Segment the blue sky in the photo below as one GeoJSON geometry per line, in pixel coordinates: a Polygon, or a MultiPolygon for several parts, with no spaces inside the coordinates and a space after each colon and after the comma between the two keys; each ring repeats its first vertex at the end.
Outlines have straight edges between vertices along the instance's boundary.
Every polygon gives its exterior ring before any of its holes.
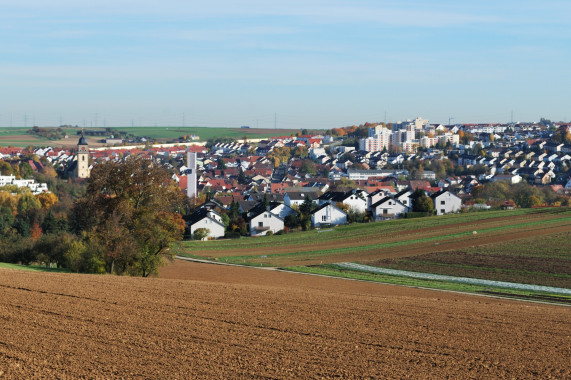
{"type": "Polygon", "coordinates": [[[319,1],[310,0],[268,1],[97,0],[92,2],[73,0],[2,0],[0,7],[0,125],[57,125],[61,122],[88,126],[143,125],[186,125],[273,128],[276,114],[278,128],[329,128],[384,120],[397,121],[421,116],[435,123],[454,122],[508,122],[513,111],[514,121],[537,121],[541,116],[561,121],[571,119],[571,1],[319,1]]]}

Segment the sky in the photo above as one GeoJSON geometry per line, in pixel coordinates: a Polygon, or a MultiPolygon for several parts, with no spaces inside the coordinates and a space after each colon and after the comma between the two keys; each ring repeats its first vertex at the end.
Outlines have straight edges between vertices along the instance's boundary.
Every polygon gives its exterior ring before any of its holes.
{"type": "Polygon", "coordinates": [[[294,0],[283,1],[177,0],[0,0],[0,126],[50,126],[69,124],[90,127],[141,125],[274,128],[330,128],[370,122],[395,122],[420,116],[434,123],[449,123],[536,121],[543,117],[556,121],[571,119],[571,1],[468,1],[294,0]]]}

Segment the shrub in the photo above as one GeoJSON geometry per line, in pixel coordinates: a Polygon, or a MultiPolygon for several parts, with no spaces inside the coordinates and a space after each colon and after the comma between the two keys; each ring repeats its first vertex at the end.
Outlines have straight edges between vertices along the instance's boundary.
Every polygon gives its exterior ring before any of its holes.
{"type": "Polygon", "coordinates": [[[241,235],[239,231],[230,231],[225,233],[224,238],[231,239],[238,239],[242,236],[241,235]]]}
{"type": "Polygon", "coordinates": [[[193,234],[193,239],[196,240],[202,240],[205,238],[210,234],[210,230],[206,228],[199,228],[195,230],[193,234]]]}

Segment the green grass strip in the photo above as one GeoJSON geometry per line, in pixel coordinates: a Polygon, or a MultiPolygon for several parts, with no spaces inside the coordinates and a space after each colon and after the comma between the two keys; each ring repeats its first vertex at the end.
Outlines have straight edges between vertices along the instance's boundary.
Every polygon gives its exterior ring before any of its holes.
{"type": "Polygon", "coordinates": [[[364,272],[340,269],[332,265],[323,265],[319,266],[297,266],[281,268],[280,269],[288,271],[328,276],[381,283],[433,289],[454,291],[477,294],[495,292],[503,294],[509,297],[524,299],[535,296],[544,296],[551,297],[553,302],[571,303],[571,297],[563,295],[540,292],[516,290],[486,286],[480,286],[468,284],[464,284],[442,281],[417,279],[390,275],[369,273],[364,272]]]}
{"type": "Polygon", "coordinates": [[[28,271],[43,272],[54,272],[71,273],[71,271],[67,269],[63,268],[49,268],[44,266],[36,265],[29,265],[29,266],[17,264],[5,263],[1,263],[0,261],[0,268],[12,269],[28,271]]]}

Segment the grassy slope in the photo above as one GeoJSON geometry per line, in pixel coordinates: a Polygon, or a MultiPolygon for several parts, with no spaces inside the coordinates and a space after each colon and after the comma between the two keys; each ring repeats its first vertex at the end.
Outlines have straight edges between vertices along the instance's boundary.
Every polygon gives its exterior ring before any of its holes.
{"type": "Polygon", "coordinates": [[[343,255],[351,255],[358,254],[369,255],[369,261],[386,257],[378,254],[394,250],[404,251],[414,249],[427,249],[425,247],[470,241],[475,245],[488,244],[486,239],[517,232],[542,230],[542,234],[549,233],[550,228],[568,225],[571,230],[571,210],[553,212],[542,210],[519,210],[511,212],[487,212],[468,214],[451,215],[447,216],[344,226],[330,230],[312,231],[253,239],[249,238],[212,242],[184,242],[181,247],[183,251],[196,256],[212,258],[225,262],[260,265],[287,265],[287,259],[316,258],[321,260],[332,259],[343,262],[343,255]],[[472,235],[472,228],[477,228],[479,235],[472,235]],[[542,216],[537,221],[533,216],[542,216]]]}
{"type": "Polygon", "coordinates": [[[69,270],[60,268],[49,268],[44,266],[34,265],[28,265],[30,266],[16,264],[6,263],[0,262],[0,268],[13,269],[30,271],[43,272],[58,272],[71,273],[69,270]]]}
{"type": "Polygon", "coordinates": [[[450,241],[463,241],[474,239],[474,247],[387,260],[367,260],[368,264],[401,269],[443,274],[562,287],[571,287],[571,237],[569,232],[550,233],[554,229],[568,226],[571,232],[571,208],[482,212],[426,218],[344,226],[324,231],[312,231],[252,239],[248,238],[210,242],[182,242],[180,250],[190,256],[213,259],[217,261],[257,266],[275,264],[301,271],[393,283],[477,292],[487,290],[481,287],[449,284],[445,285],[429,281],[405,279],[397,279],[393,276],[366,274],[332,268],[327,265],[301,266],[293,263],[301,257],[320,257],[329,262],[342,261],[345,252],[373,252],[371,258],[387,250],[396,249],[403,253],[421,246],[429,251],[450,241]],[[523,237],[512,241],[490,244],[486,237],[513,233],[524,232],[523,237]],[[543,231],[541,236],[525,237],[528,231],[543,231]],[[478,235],[472,236],[471,223],[478,223],[478,235]],[[326,244],[340,246],[335,248],[321,249],[326,244]],[[460,224],[465,224],[463,232],[457,232],[460,224]],[[423,229],[431,229],[432,235],[426,235],[423,229]],[[369,244],[375,238],[381,243],[369,244]],[[244,255],[229,255],[243,251],[244,255]],[[384,238],[395,240],[383,243],[384,238]],[[265,250],[263,256],[257,253],[265,250]]]}

